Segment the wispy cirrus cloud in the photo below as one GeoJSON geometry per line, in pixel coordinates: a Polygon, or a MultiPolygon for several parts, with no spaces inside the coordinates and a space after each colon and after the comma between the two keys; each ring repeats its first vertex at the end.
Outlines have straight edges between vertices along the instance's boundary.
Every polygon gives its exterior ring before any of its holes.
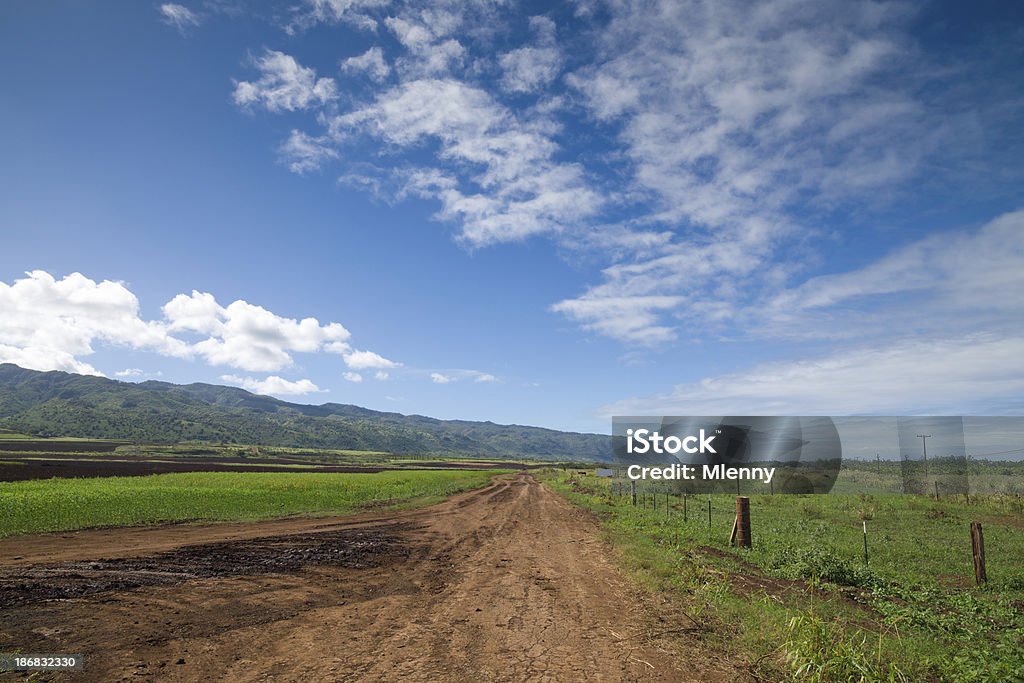
{"type": "Polygon", "coordinates": [[[607,419],[614,415],[745,415],[946,414],[1018,414],[1024,407],[1024,369],[1019,361],[1024,350],[1024,336],[1003,337],[995,335],[981,334],[938,340],[908,340],[877,347],[856,348],[799,360],[755,365],[738,372],[706,377],[694,383],[677,384],[670,391],[626,399],[602,407],[598,413],[607,419]]]}
{"type": "Polygon", "coordinates": [[[556,234],[595,215],[604,200],[589,186],[580,165],[554,160],[558,147],[540,127],[522,122],[484,90],[453,79],[415,79],[381,93],[373,103],[330,119],[329,133],[340,140],[355,134],[366,134],[400,150],[431,142],[438,145],[438,155],[454,165],[442,168],[413,169],[405,173],[405,191],[440,201],[439,217],[459,225],[459,237],[474,246],[519,240],[534,234],[556,234]]]}
{"type": "MultiPolygon", "coordinates": [[[[629,161],[634,191],[647,200],[646,222],[671,229],[674,239],[651,250],[641,250],[604,270],[604,282],[591,288],[578,299],[596,313],[585,321],[594,329],[616,329],[617,305],[608,306],[610,318],[604,323],[597,301],[619,302],[653,296],[677,296],[677,307],[662,310],[670,317],[653,316],[630,335],[636,342],[674,338],[674,318],[705,318],[712,309],[725,318],[767,286],[774,286],[789,273],[782,248],[806,239],[815,226],[806,224],[806,212],[818,201],[849,201],[879,187],[887,187],[913,176],[936,140],[905,133],[920,124],[922,106],[914,99],[914,84],[898,71],[917,58],[900,31],[907,12],[899,6],[854,2],[776,2],[751,7],[743,2],[620,4],[600,38],[601,60],[570,73],[566,80],[581,94],[593,119],[615,128],[617,140],[629,161]]],[[[555,308],[572,314],[574,307],[570,299],[555,308]]]]}
{"type": "Polygon", "coordinates": [[[670,391],[632,398],[604,407],[601,414],[926,414],[1019,413],[1024,407],[1024,355],[1024,209],[1007,213],[976,229],[934,234],[914,241],[861,268],[811,278],[799,285],[772,293],[737,314],[749,331],[749,338],[801,343],[825,341],[832,350],[807,353],[801,360],[753,364],[743,370],[677,385],[670,391]]]}
{"type": "Polygon", "coordinates": [[[187,7],[183,5],[175,3],[165,3],[159,6],[159,11],[165,23],[176,28],[180,33],[185,33],[190,29],[200,25],[201,19],[199,15],[187,7]]]}
{"type": "MultiPolygon", "coordinates": [[[[380,6],[379,2],[306,2],[297,12],[312,23],[359,25],[373,45],[356,54],[339,56],[340,77],[363,79],[344,103],[334,96],[340,87],[329,77],[331,97],[303,96],[301,106],[287,107],[254,96],[242,98],[273,111],[309,109],[312,132],[294,131],[281,149],[291,170],[301,173],[341,164],[341,182],[399,199],[414,196],[437,202],[436,219],[454,226],[457,239],[470,249],[540,237],[601,265],[594,282],[551,303],[550,309],[592,332],[634,346],[666,346],[697,323],[710,334],[779,335],[789,299],[807,297],[800,310],[842,281],[808,280],[808,272],[828,259],[830,218],[841,211],[869,213],[919,184],[926,169],[950,168],[967,147],[983,147],[983,127],[948,112],[961,100],[971,65],[943,69],[910,34],[917,10],[909,3],[774,0],[754,6],[735,0],[720,2],[600,2],[578,12],[570,32],[547,16],[521,17],[504,5],[430,0],[380,6]]],[[[895,253],[874,253],[877,264],[863,275],[893,274],[895,253]]],[[[319,80],[315,71],[290,58],[308,93],[319,80]]],[[[876,316],[847,297],[846,322],[876,316]]],[[[985,331],[980,323],[960,326],[959,333],[985,331]]],[[[846,324],[845,335],[857,336],[856,325],[846,324]]]]}
{"type": "Polygon", "coordinates": [[[494,383],[499,381],[495,375],[477,370],[467,369],[453,369],[455,370],[434,371],[430,372],[430,380],[436,384],[448,384],[462,381],[466,381],[476,383],[494,383]]]}

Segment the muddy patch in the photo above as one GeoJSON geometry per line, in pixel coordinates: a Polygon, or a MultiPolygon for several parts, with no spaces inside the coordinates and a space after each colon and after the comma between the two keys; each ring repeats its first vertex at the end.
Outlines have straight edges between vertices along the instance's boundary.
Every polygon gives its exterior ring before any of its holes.
{"type": "Polygon", "coordinates": [[[145,557],[110,559],[40,565],[0,570],[0,609],[44,601],[77,598],[103,592],[129,590],[146,586],[172,585],[195,579],[297,572],[305,567],[328,566],[360,569],[378,566],[387,561],[408,556],[411,547],[396,535],[404,529],[402,524],[382,529],[359,529],[258,538],[249,540],[193,545],[145,557]]]}

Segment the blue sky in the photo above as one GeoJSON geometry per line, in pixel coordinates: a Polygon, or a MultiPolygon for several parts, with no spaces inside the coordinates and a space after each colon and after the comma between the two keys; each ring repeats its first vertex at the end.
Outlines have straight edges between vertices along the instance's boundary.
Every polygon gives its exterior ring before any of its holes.
{"type": "Polygon", "coordinates": [[[7,2],[0,9],[0,231],[0,361],[135,380],[230,383],[304,403],[341,402],[401,412],[608,432],[611,414],[1019,414],[1024,407],[1024,204],[1022,200],[1024,9],[1013,3],[762,2],[568,3],[318,0],[258,4],[184,0],[180,3],[7,2]]]}

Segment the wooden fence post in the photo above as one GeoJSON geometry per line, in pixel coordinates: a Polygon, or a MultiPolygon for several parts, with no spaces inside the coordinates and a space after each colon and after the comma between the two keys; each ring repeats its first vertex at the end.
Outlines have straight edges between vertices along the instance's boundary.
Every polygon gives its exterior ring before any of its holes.
{"type": "Polygon", "coordinates": [[[633,507],[636,507],[637,503],[636,484],[636,479],[630,481],[631,501],[633,507]]]}
{"type": "Polygon", "coordinates": [[[751,548],[751,527],[750,518],[749,497],[739,495],[736,499],[737,541],[738,546],[744,548],[751,548]]]}
{"type": "Polygon", "coordinates": [[[982,527],[981,523],[975,522],[971,522],[971,536],[973,560],[976,580],[977,584],[980,585],[987,581],[985,562],[984,543],[982,527]]]}

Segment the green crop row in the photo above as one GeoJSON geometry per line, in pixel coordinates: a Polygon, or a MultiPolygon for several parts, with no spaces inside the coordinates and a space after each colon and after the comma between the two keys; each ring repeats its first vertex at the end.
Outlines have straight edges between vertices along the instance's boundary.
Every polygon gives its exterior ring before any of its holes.
{"type": "Polygon", "coordinates": [[[347,513],[370,504],[429,503],[458,492],[486,485],[496,472],[407,470],[376,473],[296,473],[208,472],[162,474],[153,476],[38,480],[0,483],[0,537],[29,533],[70,530],[92,527],[140,525],[174,521],[211,520],[248,520],[298,515],[323,515],[347,513]]]}

